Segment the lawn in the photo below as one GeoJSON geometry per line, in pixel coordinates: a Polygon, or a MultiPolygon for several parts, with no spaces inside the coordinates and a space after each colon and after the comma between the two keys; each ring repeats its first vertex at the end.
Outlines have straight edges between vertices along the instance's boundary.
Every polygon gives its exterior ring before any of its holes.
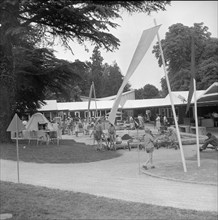
{"type": "MultiPolygon", "coordinates": [[[[92,195],[67,191],[57,190],[23,184],[18,184],[7,182],[0,182],[0,202],[1,206],[0,213],[10,213],[13,215],[13,219],[31,220],[54,219],[58,220],[73,219],[164,219],[206,219],[210,220],[217,219],[217,213],[213,212],[203,212],[165,207],[147,204],[128,202],[100,197],[92,195]]],[[[19,142],[19,154],[20,160],[27,162],[46,163],[84,163],[110,159],[121,156],[121,151],[109,151],[99,152],[95,150],[94,146],[87,145],[70,140],[61,140],[60,146],[52,145],[41,145],[37,146],[34,144],[28,145],[27,142],[19,142]]],[[[15,142],[10,144],[0,144],[0,155],[1,159],[16,160],[16,146],[15,142]]]]}
{"type": "Polygon", "coordinates": [[[201,220],[206,219],[210,220],[217,219],[217,212],[204,212],[164,207],[146,204],[136,203],[98,197],[92,195],[80,193],[50,189],[43,187],[36,187],[24,184],[16,184],[8,182],[1,182],[0,189],[0,195],[1,213],[9,213],[13,215],[13,220],[43,220],[41,219],[52,220],[87,219],[155,219],[168,220],[183,219],[194,220],[196,219],[201,220]]]}
{"type": "MultiPolygon", "coordinates": [[[[151,175],[159,176],[159,177],[175,179],[180,180],[191,182],[195,182],[207,184],[217,185],[218,175],[218,151],[208,149],[208,150],[204,151],[200,153],[200,167],[197,166],[197,155],[186,157],[186,161],[187,173],[183,172],[183,167],[180,160],[166,160],[166,157],[156,159],[155,164],[157,169],[148,170],[151,175]]],[[[156,155],[160,152],[156,151],[155,153],[156,155]]],[[[170,149],[169,152],[170,154],[170,149]]]]}
{"type": "MultiPolygon", "coordinates": [[[[34,143],[29,145],[27,141],[23,140],[24,141],[19,141],[19,159],[25,162],[48,163],[86,163],[96,161],[111,159],[117,157],[121,155],[118,151],[108,151],[100,152],[96,151],[94,146],[86,145],[82,143],[78,143],[73,140],[61,140],[59,147],[55,144],[46,145],[44,144],[36,146],[34,143]]],[[[15,143],[8,144],[4,144],[0,143],[0,158],[8,160],[17,160],[16,147],[15,143]]]]}

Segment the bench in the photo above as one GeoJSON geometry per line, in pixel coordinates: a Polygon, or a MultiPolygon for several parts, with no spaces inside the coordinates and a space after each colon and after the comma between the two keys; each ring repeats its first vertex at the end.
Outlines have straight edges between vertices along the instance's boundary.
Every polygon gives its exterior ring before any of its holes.
{"type": "Polygon", "coordinates": [[[179,128],[180,132],[190,133],[190,126],[188,125],[179,125],[179,128]]]}
{"type": "MultiPolygon", "coordinates": [[[[207,134],[206,127],[198,127],[199,136],[200,135],[206,135],[207,134]]],[[[196,134],[196,127],[192,127],[194,126],[190,127],[190,133],[196,134]]]]}

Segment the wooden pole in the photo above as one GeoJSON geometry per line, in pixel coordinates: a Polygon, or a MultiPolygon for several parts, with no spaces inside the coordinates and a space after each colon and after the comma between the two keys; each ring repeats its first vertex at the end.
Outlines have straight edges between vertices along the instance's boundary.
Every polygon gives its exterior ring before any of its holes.
{"type": "MultiPolygon", "coordinates": [[[[157,36],[159,44],[162,60],[164,71],[166,79],[168,89],[171,102],[171,105],[173,113],[175,123],[177,134],[178,139],[180,148],[181,157],[183,165],[184,172],[188,172],[187,171],[184,155],[181,139],[179,131],[178,122],[177,122],[175,109],[172,96],[171,91],[170,83],[169,82],[168,75],[166,71],[165,61],[162,48],[161,45],[161,44],[158,32],[157,31],[157,36]]],[[[156,25],[156,20],[154,19],[155,27],[156,25]]]]}
{"type": "Polygon", "coordinates": [[[98,115],[97,105],[96,98],[96,94],[94,84],[94,82],[92,82],[93,84],[93,89],[95,102],[95,106],[96,110],[95,117],[99,116],[98,115]]]}
{"type": "MultiPolygon", "coordinates": [[[[137,144],[138,152],[138,164],[139,174],[141,174],[140,169],[140,165],[141,167],[140,162],[140,154],[139,143],[137,144]]],[[[137,141],[139,141],[138,128],[137,129],[137,141]]]]}
{"type": "Polygon", "coordinates": [[[16,118],[16,145],[17,159],[17,169],[18,183],[20,182],[19,179],[19,152],[18,141],[18,137],[19,133],[18,130],[18,118],[16,118]]]}
{"type": "Polygon", "coordinates": [[[194,102],[194,106],[195,122],[196,136],[197,158],[198,167],[200,167],[200,154],[199,149],[200,151],[199,142],[199,137],[198,122],[197,105],[196,88],[196,82],[195,63],[195,46],[194,37],[192,34],[191,43],[191,71],[192,77],[191,77],[193,81],[192,83],[193,83],[194,102]]]}
{"type": "Polygon", "coordinates": [[[196,81],[194,77],[193,81],[194,79],[193,84],[194,82],[194,102],[195,116],[195,120],[196,136],[197,152],[197,159],[198,167],[200,167],[200,154],[199,139],[199,135],[198,126],[198,122],[197,107],[197,103],[196,99],[197,101],[196,92],[196,81]]]}

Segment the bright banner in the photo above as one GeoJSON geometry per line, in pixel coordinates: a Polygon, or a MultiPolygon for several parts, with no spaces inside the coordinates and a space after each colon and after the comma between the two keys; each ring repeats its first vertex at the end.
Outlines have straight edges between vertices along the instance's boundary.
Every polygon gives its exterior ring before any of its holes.
{"type": "Polygon", "coordinates": [[[89,97],[88,105],[88,109],[87,122],[89,122],[89,116],[90,112],[89,114],[90,110],[90,107],[92,95],[93,89],[93,83],[92,83],[90,88],[89,97]]]}
{"type": "Polygon", "coordinates": [[[162,25],[159,25],[154,27],[143,31],[142,35],[139,42],[132,59],[126,74],[124,78],[123,82],[118,92],[114,103],[111,111],[108,118],[109,122],[113,124],[115,123],[115,120],[117,111],[121,98],[122,93],[124,88],[128,82],[130,78],[136,69],[143,58],[145,54],[149,48],[160,27],[162,25]]]}

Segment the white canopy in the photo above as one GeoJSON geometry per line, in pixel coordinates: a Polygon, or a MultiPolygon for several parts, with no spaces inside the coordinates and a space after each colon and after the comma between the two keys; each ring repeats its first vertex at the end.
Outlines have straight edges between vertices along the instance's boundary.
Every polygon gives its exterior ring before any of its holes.
{"type": "Polygon", "coordinates": [[[37,113],[33,114],[29,121],[28,121],[26,126],[26,130],[33,131],[33,130],[35,131],[39,130],[38,128],[38,124],[47,124],[47,126],[49,130],[53,130],[53,126],[52,125],[44,115],[40,113],[37,113]]]}
{"type": "Polygon", "coordinates": [[[215,82],[200,96],[197,100],[198,103],[204,102],[202,103],[218,103],[218,82],[215,82]]]}

